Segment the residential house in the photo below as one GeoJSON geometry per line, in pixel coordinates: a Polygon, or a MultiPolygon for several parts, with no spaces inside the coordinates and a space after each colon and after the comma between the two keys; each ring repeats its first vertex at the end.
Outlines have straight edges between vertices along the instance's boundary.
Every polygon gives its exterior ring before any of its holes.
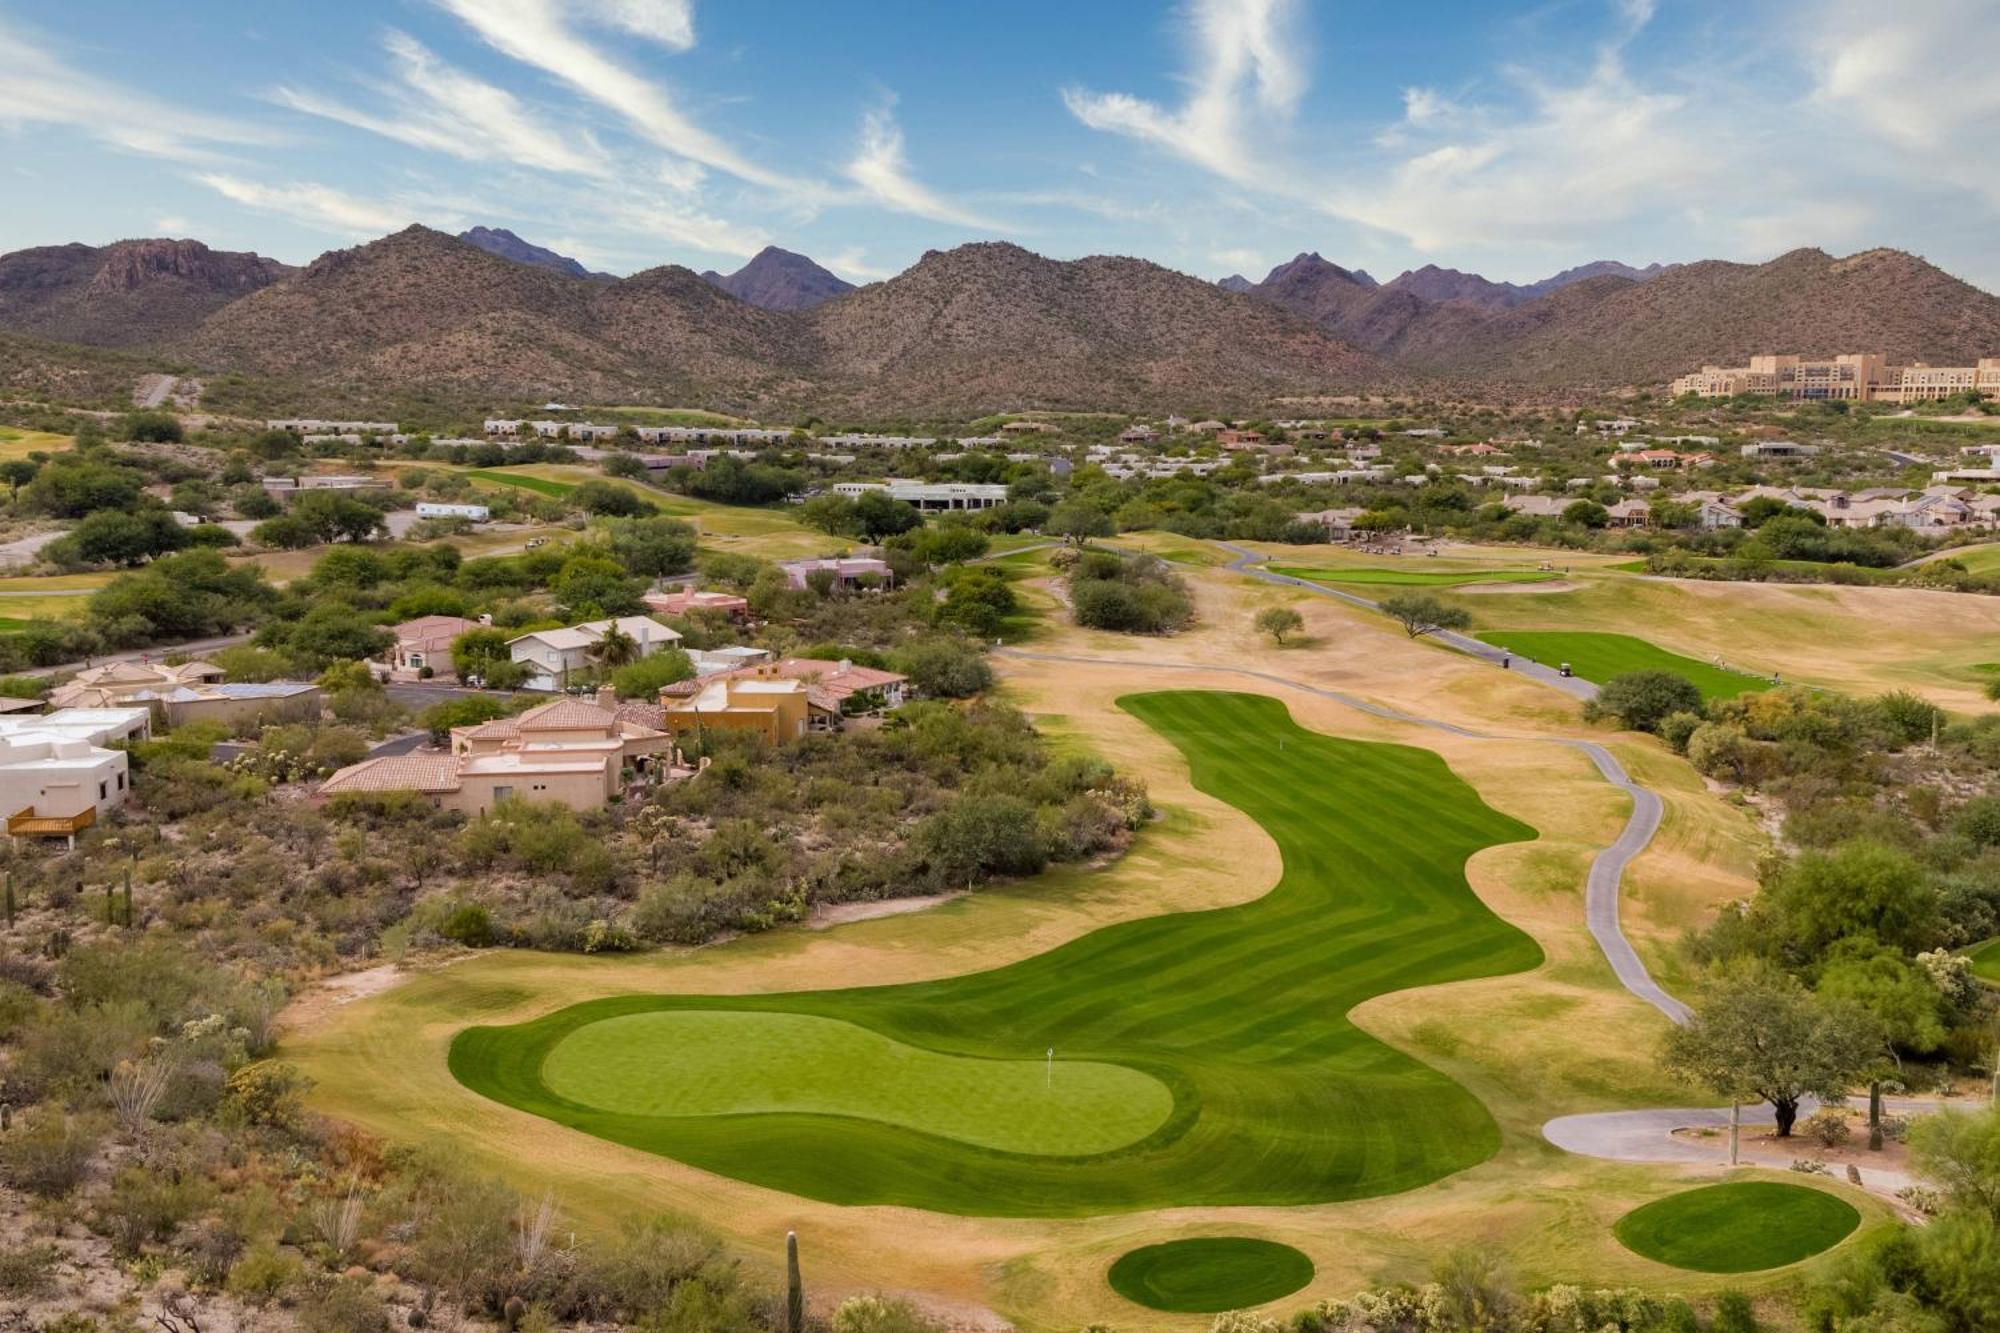
{"type": "Polygon", "coordinates": [[[124,751],[111,749],[70,731],[25,728],[0,734],[0,807],[10,837],[64,837],[73,848],[77,834],[94,824],[101,814],[123,804],[129,793],[129,761],[124,751]]]}
{"type": "Polygon", "coordinates": [[[697,696],[718,680],[795,680],[809,687],[806,696],[809,730],[838,730],[846,717],[900,706],[907,699],[907,677],[897,673],[861,666],[847,660],[784,658],[772,663],[762,663],[665,687],[662,691],[662,706],[672,709],[674,700],[697,696]]]}
{"type": "Polygon", "coordinates": [[[487,522],[491,516],[490,508],[484,505],[419,501],[414,508],[419,518],[462,518],[477,522],[487,522]]]}
{"type": "Polygon", "coordinates": [[[105,707],[101,708],[62,708],[43,715],[0,715],[0,737],[41,732],[51,733],[69,739],[79,739],[101,747],[149,739],[152,735],[152,712],[146,707],[105,707]]]}
{"type": "Polygon", "coordinates": [[[790,587],[800,590],[809,586],[808,577],[815,572],[824,571],[831,574],[835,589],[850,589],[870,582],[886,586],[893,580],[887,561],[869,557],[824,557],[793,560],[780,563],[778,567],[785,575],[790,587]]]}
{"type": "Polygon", "coordinates": [[[1619,528],[1646,528],[1651,522],[1651,509],[1649,503],[1636,498],[1625,498],[1606,508],[1609,518],[1608,526],[1619,528]]]}
{"type": "Polygon", "coordinates": [[[812,727],[811,687],[803,680],[764,675],[729,673],[693,683],[692,690],[676,694],[673,686],[662,694],[662,726],[677,740],[711,731],[747,732],[772,745],[798,740],[812,727]]]}
{"type": "Polygon", "coordinates": [[[852,499],[870,491],[879,491],[924,511],[982,510],[1006,504],[1009,488],[1003,484],[924,482],[891,478],[884,482],[839,482],[830,489],[836,494],[852,499]]]}
{"type": "Polygon", "coordinates": [[[211,663],[199,661],[179,664],[122,662],[85,670],[50,693],[52,707],[91,709],[141,707],[149,709],[157,726],[175,727],[198,721],[215,721],[231,728],[281,721],[309,720],[320,716],[321,692],[316,685],[302,682],[224,683],[222,669],[211,663]]]}
{"type": "Polygon", "coordinates": [[[1770,440],[1748,443],[1741,446],[1740,452],[1743,457],[1761,460],[1795,460],[1813,457],[1820,452],[1819,446],[1784,440],[1770,440]]]}
{"type": "Polygon", "coordinates": [[[1294,516],[1299,522],[1312,524],[1322,527],[1332,542],[1350,542],[1357,536],[1354,524],[1366,511],[1358,506],[1299,513],[1294,516]]]}
{"type": "Polygon", "coordinates": [[[607,633],[614,628],[635,642],[635,657],[643,658],[680,643],[680,633],[645,616],[629,616],[580,624],[572,627],[533,631],[508,641],[511,660],[527,668],[525,688],[548,691],[567,689],[572,677],[582,678],[598,665],[598,648],[607,633]]]}
{"type": "Polygon", "coordinates": [[[478,817],[508,799],[560,804],[578,810],[600,808],[620,793],[627,770],[672,778],[688,774],[668,734],[658,726],[661,709],[644,703],[619,701],[613,692],[603,691],[591,699],[559,699],[514,716],[453,730],[449,753],[421,752],[368,759],[332,774],[318,789],[319,799],[358,794],[413,792],[436,807],[478,817]]]}
{"type": "Polygon", "coordinates": [[[461,635],[483,627],[481,622],[457,616],[432,615],[417,618],[394,626],[395,643],[389,655],[393,670],[414,674],[448,677],[455,673],[450,650],[461,635]]]}
{"type": "Polygon", "coordinates": [[[739,620],[749,615],[749,604],[744,597],[722,592],[699,590],[690,587],[670,590],[657,590],[646,593],[642,600],[650,612],[663,615],[686,615],[698,612],[719,613],[739,620]]]}

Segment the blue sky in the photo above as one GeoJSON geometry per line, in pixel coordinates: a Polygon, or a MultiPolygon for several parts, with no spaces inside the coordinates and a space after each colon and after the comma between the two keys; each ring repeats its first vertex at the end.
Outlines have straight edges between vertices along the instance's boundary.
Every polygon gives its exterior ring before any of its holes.
{"type": "Polygon", "coordinates": [[[499,225],[620,274],[666,262],[731,269],[768,242],[804,251],[859,282],[897,272],[931,248],[1002,238],[1054,256],[1133,253],[1206,277],[1262,271],[1304,249],[1384,277],[1428,261],[1526,281],[1587,260],[1765,259],[1795,246],[1908,248],[1991,290],[2000,290],[2000,82],[1988,72],[2000,33],[1995,0],[1901,0],[1890,19],[1875,0],[1558,0],[1537,4],[1356,0],[1006,0],[340,0],[183,0],[0,0],[0,248],[171,233],[297,261],[407,225],[499,225]]]}

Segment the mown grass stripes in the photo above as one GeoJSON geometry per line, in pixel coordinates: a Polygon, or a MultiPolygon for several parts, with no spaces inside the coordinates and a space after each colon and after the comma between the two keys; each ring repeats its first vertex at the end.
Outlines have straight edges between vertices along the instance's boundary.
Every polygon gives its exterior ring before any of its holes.
{"type": "Polygon", "coordinates": [[[841,1204],[900,1204],[963,1214],[1067,1215],[1196,1204],[1299,1204],[1375,1196],[1413,1188],[1482,1161],[1498,1148],[1498,1128],[1481,1103],[1447,1076],[1359,1031],[1346,1016],[1357,1003],[1388,991],[1529,969],[1542,957],[1534,941],[1490,913],[1466,885],[1465,860],[1483,847],[1533,837],[1533,830],[1492,810],[1431,751],[1333,738],[1299,728],[1278,701],[1254,695],[1178,690],[1126,697],[1119,703],[1182,750],[1196,786],[1246,811],[1279,843],[1286,869],[1272,892],[1248,905],[1118,923],[1037,957],[991,971],[913,985],[747,996],[622,996],[575,1005],[521,1026],[467,1029],[451,1047],[452,1073],[481,1094],[605,1138],[769,1187],[841,1204]],[[945,1054],[1016,1060],[1043,1058],[1122,1065],[1159,1079],[1173,1094],[1173,1111],[1154,1132],[1123,1148],[1081,1155],[1003,1150],[858,1115],[780,1113],[684,1116],[625,1115],[558,1095],[541,1078],[546,1055],[577,1029],[613,1016],[669,1010],[729,1010],[816,1015],[859,1025],[895,1041],[945,1054]]]}

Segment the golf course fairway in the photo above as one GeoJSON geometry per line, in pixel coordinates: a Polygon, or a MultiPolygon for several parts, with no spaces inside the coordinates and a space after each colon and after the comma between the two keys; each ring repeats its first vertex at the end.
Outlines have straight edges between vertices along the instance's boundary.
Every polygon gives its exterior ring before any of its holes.
{"type": "Polygon", "coordinates": [[[1299,1290],[1311,1281],[1316,1271],[1309,1257],[1292,1247],[1271,1241],[1241,1237],[1196,1237],[1149,1246],[1126,1253],[1113,1263],[1106,1277],[1110,1285],[1124,1298],[1156,1310],[1192,1313],[1215,1313],[1263,1304],[1299,1290]]]}
{"type": "Polygon", "coordinates": [[[1799,1185],[1767,1181],[1732,1181],[1667,1196],[1628,1213],[1613,1226],[1617,1239],[1635,1253],[1675,1267],[1709,1273],[1743,1273],[1785,1266],[1818,1254],[1845,1239],[1860,1224],[1860,1214],[1850,1203],[1830,1193],[1799,1185]]]}
{"type": "Polygon", "coordinates": [[[1400,1193],[1477,1164],[1497,1151],[1500,1131],[1482,1104],[1454,1080],[1357,1029],[1346,1014],[1383,992],[1526,970],[1542,959],[1537,944],[1488,910],[1466,884],[1465,861],[1484,847],[1532,838],[1534,830],[1490,808],[1430,750],[1330,737],[1298,727],[1279,700],[1227,691],[1171,691],[1127,696],[1118,703],[1182,751],[1196,787],[1242,809],[1276,841],[1285,869],[1270,893],[1241,906],[1122,922],[1007,967],[919,984],[757,995],[622,995],[579,1003],[516,1026],[466,1028],[451,1043],[450,1071],[474,1092],[593,1135],[766,1187],[838,1204],[894,1204],[967,1215],[1068,1216],[1187,1205],[1319,1203],[1400,1193]]]}
{"type": "Polygon", "coordinates": [[[1710,701],[1727,699],[1743,693],[1772,689],[1769,680],[1716,666],[1665,650],[1641,638],[1624,634],[1592,632],[1512,630],[1483,630],[1473,636],[1488,644],[1508,649],[1532,661],[1551,666],[1568,661],[1577,676],[1600,685],[1618,675],[1641,670],[1669,671],[1688,680],[1710,701]]]}

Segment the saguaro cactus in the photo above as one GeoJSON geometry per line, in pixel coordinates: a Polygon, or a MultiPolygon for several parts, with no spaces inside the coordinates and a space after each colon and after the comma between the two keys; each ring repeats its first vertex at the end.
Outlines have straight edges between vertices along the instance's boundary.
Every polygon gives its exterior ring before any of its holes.
{"type": "Polygon", "coordinates": [[[805,1333],[805,1308],[803,1287],[798,1254],[798,1241],[796,1232],[787,1232],[787,1261],[788,1285],[785,1321],[785,1333],[805,1333]]]}

